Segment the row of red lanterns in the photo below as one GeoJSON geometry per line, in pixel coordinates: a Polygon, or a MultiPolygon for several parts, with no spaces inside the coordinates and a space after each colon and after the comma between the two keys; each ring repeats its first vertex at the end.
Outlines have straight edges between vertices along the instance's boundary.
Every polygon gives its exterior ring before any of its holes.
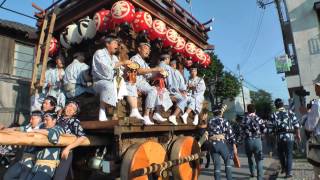
{"type": "MultiPolygon", "coordinates": [[[[172,28],[168,28],[164,22],[158,19],[153,20],[151,15],[148,13],[143,11],[135,12],[135,7],[129,2],[124,0],[120,0],[113,4],[111,10],[106,10],[104,9],[99,11],[95,14],[93,19],[96,26],[96,30],[102,32],[112,30],[117,26],[124,23],[131,24],[134,31],[138,33],[143,31],[147,32],[150,40],[160,39],[163,43],[163,47],[171,47],[174,52],[183,55],[193,63],[198,63],[204,67],[208,67],[211,62],[210,56],[201,49],[197,47],[194,43],[188,42],[182,37],[172,28]]],[[[49,49],[49,54],[52,54],[56,52],[57,47],[49,49]]],[[[53,46],[57,46],[57,40],[54,39],[52,45],[53,46]]]]}
{"type": "Polygon", "coordinates": [[[153,20],[151,15],[147,12],[142,11],[136,12],[134,7],[129,1],[121,0],[123,1],[118,1],[112,6],[111,10],[102,10],[96,13],[94,19],[96,23],[96,27],[98,31],[106,31],[114,29],[116,26],[124,23],[131,24],[134,31],[138,33],[143,31],[148,33],[150,40],[161,39],[163,42],[163,47],[171,47],[174,52],[184,55],[187,59],[192,59],[193,63],[198,63],[204,66],[208,66],[211,63],[210,56],[205,53],[201,49],[196,47],[194,43],[190,42],[186,42],[184,38],[179,35],[174,29],[168,28],[164,22],[158,19],[153,20]]]}

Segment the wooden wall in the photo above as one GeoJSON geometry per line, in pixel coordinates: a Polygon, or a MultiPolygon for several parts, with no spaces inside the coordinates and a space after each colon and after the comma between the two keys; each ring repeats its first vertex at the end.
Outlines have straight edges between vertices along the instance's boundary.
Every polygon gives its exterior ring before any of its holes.
{"type": "MultiPolygon", "coordinates": [[[[14,56],[16,39],[6,36],[0,35],[0,96],[0,123],[7,126],[15,122],[21,124],[25,122],[29,119],[30,99],[29,91],[30,87],[30,79],[21,78],[13,76],[14,68],[14,56]]],[[[26,40],[27,45],[31,43],[26,40]]],[[[18,42],[23,42],[20,38],[18,42]]]]}

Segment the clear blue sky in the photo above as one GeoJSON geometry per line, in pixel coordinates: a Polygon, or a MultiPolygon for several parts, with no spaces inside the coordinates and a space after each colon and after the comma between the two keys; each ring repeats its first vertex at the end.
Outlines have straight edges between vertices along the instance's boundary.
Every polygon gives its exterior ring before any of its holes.
{"type": "MultiPolygon", "coordinates": [[[[215,52],[226,67],[230,68],[233,72],[237,72],[237,64],[239,63],[245,80],[257,87],[272,93],[273,98],[280,97],[284,99],[288,99],[288,94],[285,81],[280,80],[283,75],[276,74],[274,61],[274,57],[283,53],[283,45],[281,31],[275,5],[270,5],[264,10],[258,8],[256,4],[256,0],[192,0],[192,13],[200,22],[204,22],[213,17],[215,18],[213,29],[209,34],[209,42],[216,47],[215,52]],[[262,19],[260,28],[260,34],[256,33],[258,28],[259,19],[262,19]],[[250,51],[252,48],[256,38],[256,42],[250,56],[250,51]]],[[[52,1],[48,0],[8,0],[4,5],[5,7],[20,11],[32,16],[35,10],[31,7],[31,3],[34,2],[41,7],[46,8],[52,1]]],[[[0,9],[0,19],[7,19],[24,23],[33,26],[35,25],[35,21],[0,9]]],[[[175,0],[188,10],[190,10],[185,0],[175,0]]],[[[246,86],[253,89],[251,85],[246,86]]]]}

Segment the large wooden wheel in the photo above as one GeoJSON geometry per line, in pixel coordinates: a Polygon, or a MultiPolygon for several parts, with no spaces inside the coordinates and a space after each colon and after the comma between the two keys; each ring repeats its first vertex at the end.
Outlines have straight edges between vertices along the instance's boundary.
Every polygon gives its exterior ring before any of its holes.
{"type": "MultiPolygon", "coordinates": [[[[125,154],[121,166],[121,180],[149,180],[150,176],[148,177],[147,175],[134,178],[130,177],[131,172],[138,169],[142,168],[147,167],[154,163],[158,164],[163,163],[166,159],[166,151],[162,146],[162,145],[156,142],[151,141],[147,141],[139,144],[135,144],[129,147],[129,148],[125,154]]],[[[156,180],[162,180],[161,176],[156,180]]]]}
{"type": "MultiPolygon", "coordinates": [[[[170,154],[170,160],[173,160],[185,157],[190,155],[199,153],[200,152],[200,148],[198,144],[198,143],[193,137],[187,136],[188,137],[183,137],[179,138],[173,143],[170,154]]],[[[197,180],[199,175],[200,169],[200,164],[199,160],[195,160],[190,162],[179,165],[172,168],[172,172],[175,180],[197,180]]]]}

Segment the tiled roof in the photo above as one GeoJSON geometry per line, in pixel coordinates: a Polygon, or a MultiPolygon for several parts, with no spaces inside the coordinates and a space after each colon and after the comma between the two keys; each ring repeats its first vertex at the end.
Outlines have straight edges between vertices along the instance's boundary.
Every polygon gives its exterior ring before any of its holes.
{"type": "Polygon", "coordinates": [[[36,28],[29,26],[28,25],[17,22],[1,19],[0,20],[0,28],[3,28],[12,29],[16,31],[18,31],[22,33],[25,33],[27,38],[33,39],[34,38],[37,36],[36,33],[36,28]]]}

